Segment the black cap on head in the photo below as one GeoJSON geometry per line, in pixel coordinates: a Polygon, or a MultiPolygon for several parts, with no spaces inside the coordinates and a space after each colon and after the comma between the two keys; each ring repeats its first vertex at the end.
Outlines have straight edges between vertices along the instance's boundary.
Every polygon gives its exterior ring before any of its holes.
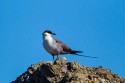
{"type": "Polygon", "coordinates": [[[57,35],[56,34],[49,30],[46,30],[42,33],[49,33],[53,35],[57,35]]]}
{"type": "Polygon", "coordinates": [[[47,33],[45,32],[52,34],[52,31],[48,30],[46,30],[42,33],[47,33]]]}

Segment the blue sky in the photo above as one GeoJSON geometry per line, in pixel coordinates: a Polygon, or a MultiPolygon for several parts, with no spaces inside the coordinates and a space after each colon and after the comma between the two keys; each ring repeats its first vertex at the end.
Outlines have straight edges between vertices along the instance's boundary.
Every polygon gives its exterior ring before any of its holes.
{"type": "Polygon", "coordinates": [[[27,70],[30,65],[37,63],[41,61],[47,61],[52,60],[52,56],[45,51],[42,46],[42,32],[47,29],[51,30],[57,34],[57,35],[53,37],[61,40],[75,50],[79,50],[84,51],[84,54],[88,56],[96,56],[100,58],[95,59],[80,57],[73,55],[65,55],[68,61],[76,61],[85,66],[94,67],[102,66],[105,68],[111,69],[112,73],[118,74],[123,77],[125,77],[125,21],[125,0],[69,0],[0,0],[0,65],[1,63],[0,70],[0,83],[8,83],[13,80],[27,70]]]}

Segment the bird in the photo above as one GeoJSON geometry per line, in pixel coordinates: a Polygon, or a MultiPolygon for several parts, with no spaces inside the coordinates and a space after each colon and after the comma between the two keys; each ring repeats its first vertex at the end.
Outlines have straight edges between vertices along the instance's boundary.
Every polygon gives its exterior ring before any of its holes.
{"type": "Polygon", "coordinates": [[[53,35],[57,35],[56,34],[49,30],[46,30],[42,33],[43,37],[43,46],[46,51],[50,54],[52,55],[54,61],[54,56],[57,56],[57,59],[59,55],[68,54],[72,54],[80,56],[88,57],[93,58],[97,58],[95,57],[87,56],[78,54],[80,53],[84,53],[81,51],[72,50],[71,48],[61,41],[52,37],[53,35]]]}

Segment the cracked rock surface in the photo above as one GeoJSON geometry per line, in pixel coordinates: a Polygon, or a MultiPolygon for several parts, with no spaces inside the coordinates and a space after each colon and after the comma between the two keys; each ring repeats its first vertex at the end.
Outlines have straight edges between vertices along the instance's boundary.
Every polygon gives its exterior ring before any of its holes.
{"type": "Polygon", "coordinates": [[[125,83],[125,79],[117,75],[112,73],[111,70],[102,68],[102,66],[100,66],[96,68],[95,67],[93,68],[88,67],[84,66],[80,66],[80,64],[76,62],[66,62],[66,58],[62,57],[63,58],[59,58],[54,61],[54,63],[50,62],[52,61],[46,62],[40,62],[36,64],[31,65],[27,70],[27,71],[23,73],[23,74],[18,77],[17,78],[16,80],[11,82],[12,83],[125,83]]]}

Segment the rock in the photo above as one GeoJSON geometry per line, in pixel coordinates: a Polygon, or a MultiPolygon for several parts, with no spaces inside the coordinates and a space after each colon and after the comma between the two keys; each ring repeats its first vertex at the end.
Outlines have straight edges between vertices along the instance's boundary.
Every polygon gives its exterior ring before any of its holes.
{"type": "Polygon", "coordinates": [[[120,77],[120,76],[117,75],[112,73],[111,70],[107,69],[105,69],[101,66],[100,66],[96,68],[95,67],[93,68],[82,66],[80,66],[80,64],[76,62],[67,62],[66,64],[66,58],[62,57],[64,58],[59,58],[54,61],[54,63],[51,62],[53,61],[44,62],[40,62],[36,64],[32,64],[27,70],[27,71],[18,77],[17,78],[16,80],[11,82],[12,83],[125,83],[125,79],[120,77]]]}

